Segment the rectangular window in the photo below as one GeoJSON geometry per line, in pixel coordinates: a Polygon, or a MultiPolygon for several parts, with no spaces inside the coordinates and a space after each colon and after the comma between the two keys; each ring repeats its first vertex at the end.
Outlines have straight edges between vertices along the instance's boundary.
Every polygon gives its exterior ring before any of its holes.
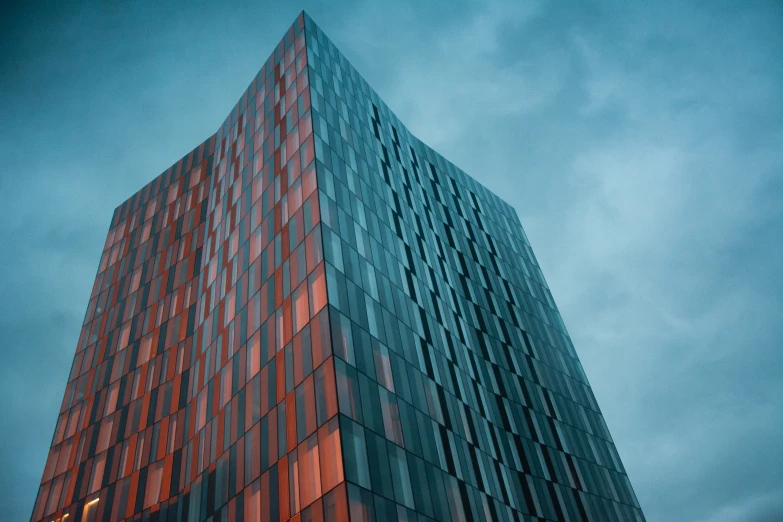
{"type": "Polygon", "coordinates": [[[340,429],[342,436],[342,446],[344,450],[344,457],[345,475],[346,479],[367,488],[371,488],[364,429],[362,426],[352,421],[346,417],[341,417],[340,425],[340,429]]]}
{"type": "Polygon", "coordinates": [[[356,369],[348,365],[340,359],[334,359],[336,380],[337,395],[339,411],[345,415],[358,422],[363,423],[362,406],[360,396],[358,380],[356,369]]]}
{"type": "Polygon", "coordinates": [[[300,495],[301,506],[305,507],[311,504],[316,498],[321,496],[322,488],[318,435],[314,434],[297,447],[300,470],[305,470],[299,474],[300,495]]]}
{"type": "Polygon", "coordinates": [[[330,358],[314,372],[314,382],[316,406],[316,421],[318,426],[322,425],[331,418],[338,412],[338,406],[337,389],[334,370],[334,358],[330,358]]]}
{"type": "Polygon", "coordinates": [[[320,263],[308,277],[308,286],[310,298],[309,308],[310,316],[311,318],[320,312],[327,303],[326,277],[325,276],[324,264],[320,263]]]}
{"type": "Polygon", "coordinates": [[[407,452],[398,446],[387,442],[392,479],[394,487],[395,498],[397,502],[410,508],[414,508],[413,497],[407,461],[407,452]]]}
{"type": "Polygon", "coordinates": [[[292,311],[293,333],[296,334],[303,328],[314,314],[311,313],[315,296],[312,292],[315,290],[311,287],[310,289],[313,299],[308,299],[308,286],[303,283],[294,291],[292,298],[292,311]]]}
{"type": "Polygon", "coordinates": [[[164,461],[160,460],[148,466],[148,471],[147,475],[146,488],[144,499],[144,507],[145,509],[159,502],[160,495],[164,461]]]}

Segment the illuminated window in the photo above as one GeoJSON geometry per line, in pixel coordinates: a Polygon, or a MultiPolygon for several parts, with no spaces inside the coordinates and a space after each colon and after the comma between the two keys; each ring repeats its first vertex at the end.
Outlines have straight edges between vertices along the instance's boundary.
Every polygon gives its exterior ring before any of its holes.
{"type": "Polygon", "coordinates": [[[85,504],[82,514],[81,521],[84,522],[96,522],[96,517],[99,499],[100,498],[96,498],[89,501],[85,504]]]}

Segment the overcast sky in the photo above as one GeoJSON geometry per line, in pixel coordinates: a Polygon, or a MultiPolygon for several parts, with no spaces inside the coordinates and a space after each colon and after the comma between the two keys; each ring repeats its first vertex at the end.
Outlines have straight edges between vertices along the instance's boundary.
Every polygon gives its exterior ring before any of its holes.
{"type": "Polygon", "coordinates": [[[770,522],[783,520],[783,28],[782,2],[415,2],[271,3],[247,1],[218,7],[219,2],[154,4],[53,2],[45,7],[29,3],[0,14],[0,520],[20,521],[30,516],[92,284],[113,209],[216,130],[303,6],[413,133],[516,207],[571,335],[645,513],[651,522],[770,522]]]}

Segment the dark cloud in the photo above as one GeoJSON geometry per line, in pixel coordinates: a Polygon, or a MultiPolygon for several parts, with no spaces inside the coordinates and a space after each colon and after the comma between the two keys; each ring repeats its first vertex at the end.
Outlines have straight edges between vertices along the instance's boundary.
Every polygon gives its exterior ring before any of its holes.
{"type": "MultiPolygon", "coordinates": [[[[515,206],[530,237],[649,521],[766,522],[783,519],[782,371],[783,241],[783,10],[779,2],[659,2],[644,4],[609,1],[563,7],[545,2],[382,2],[306,3],[306,9],[413,132],[515,206]]],[[[93,3],[21,4],[0,15],[0,223],[0,340],[0,463],[0,520],[29,518],[112,208],[210,134],[224,118],[299,9],[239,2],[229,7],[203,2],[174,5],[93,3]]]]}

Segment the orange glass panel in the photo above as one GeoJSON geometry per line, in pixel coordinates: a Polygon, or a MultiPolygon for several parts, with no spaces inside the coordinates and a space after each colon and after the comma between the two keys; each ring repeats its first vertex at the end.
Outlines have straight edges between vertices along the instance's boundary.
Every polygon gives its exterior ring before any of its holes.
{"type": "Polygon", "coordinates": [[[320,460],[321,484],[324,491],[328,491],[344,480],[342,461],[342,454],[340,438],[338,417],[334,417],[333,419],[318,429],[317,435],[318,441],[320,460]]]}
{"type": "Polygon", "coordinates": [[[319,452],[319,445],[318,436],[314,434],[298,446],[298,456],[299,466],[302,471],[299,474],[299,478],[301,501],[302,507],[307,506],[313,502],[316,498],[321,496],[321,491],[322,485],[319,452]]]}
{"type": "Polygon", "coordinates": [[[148,467],[146,482],[146,488],[144,502],[144,509],[158,503],[160,496],[160,492],[163,473],[164,462],[162,460],[156,462],[148,467]]]}
{"type": "Polygon", "coordinates": [[[310,303],[310,318],[314,317],[319,312],[323,309],[327,302],[326,282],[323,263],[320,263],[308,278],[308,285],[311,298],[310,303]]]}
{"type": "Polygon", "coordinates": [[[308,287],[303,283],[293,292],[293,323],[294,333],[298,333],[309,321],[311,317],[309,310],[308,287]]]}

